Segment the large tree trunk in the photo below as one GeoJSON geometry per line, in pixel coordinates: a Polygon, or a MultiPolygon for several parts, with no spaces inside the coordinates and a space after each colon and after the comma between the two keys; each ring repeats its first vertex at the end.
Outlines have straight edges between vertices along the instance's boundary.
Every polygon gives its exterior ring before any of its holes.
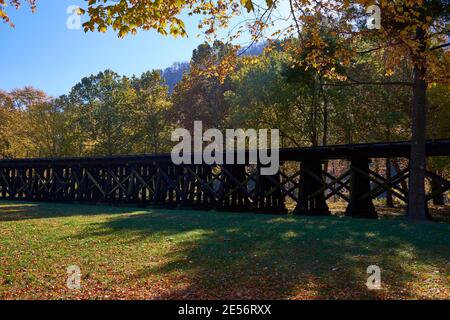
{"type": "Polygon", "coordinates": [[[425,79],[426,71],[426,67],[425,60],[423,56],[425,48],[425,32],[422,28],[417,28],[417,39],[421,44],[420,53],[414,57],[414,77],[413,94],[412,117],[412,130],[411,149],[409,166],[410,168],[409,187],[408,206],[408,216],[410,220],[424,221],[428,219],[428,213],[425,195],[425,185],[424,185],[426,162],[425,146],[426,132],[426,94],[427,84],[425,79]]]}

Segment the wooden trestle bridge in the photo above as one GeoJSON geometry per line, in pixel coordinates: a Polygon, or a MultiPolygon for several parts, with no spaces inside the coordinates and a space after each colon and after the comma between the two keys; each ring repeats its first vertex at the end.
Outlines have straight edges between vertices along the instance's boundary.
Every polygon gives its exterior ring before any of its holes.
{"type": "MultiPolygon", "coordinates": [[[[350,216],[372,218],[378,216],[371,200],[388,191],[404,202],[408,202],[408,193],[405,186],[409,174],[408,167],[387,178],[369,169],[370,158],[409,158],[410,142],[385,143],[342,145],[311,148],[294,148],[280,149],[280,170],[272,176],[260,175],[261,165],[174,165],[169,154],[103,157],[0,160],[0,199],[36,201],[98,203],[151,205],[173,208],[193,208],[205,210],[211,209],[231,211],[286,212],[287,201],[294,204],[296,214],[322,215],[330,214],[326,200],[332,197],[339,197],[348,202],[346,214],[350,216]],[[323,170],[323,161],[337,159],[349,161],[349,169],[335,176],[323,170]]],[[[450,139],[427,141],[426,156],[450,156],[450,139]]],[[[427,171],[426,179],[433,180],[439,187],[427,195],[427,201],[450,189],[450,181],[427,171]]]]}

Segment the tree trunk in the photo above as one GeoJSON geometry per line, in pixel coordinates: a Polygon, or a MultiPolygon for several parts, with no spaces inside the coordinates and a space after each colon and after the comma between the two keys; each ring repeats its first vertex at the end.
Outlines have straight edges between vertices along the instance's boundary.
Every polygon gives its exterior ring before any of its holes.
{"type": "Polygon", "coordinates": [[[412,130],[411,149],[409,166],[410,168],[409,187],[408,206],[408,216],[410,220],[423,221],[428,220],[428,212],[426,203],[424,179],[425,179],[426,156],[425,151],[426,125],[426,94],[427,84],[425,79],[426,71],[426,67],[425,60],[423,56],[425,48],[425,32],[422,28],[417,28],[417,39],[421,44],[418,55],[414,56],[414,77],[413,94],[412,117],[412,130]]]}
{"type": "MultiPolygon", "coordinates": [[[[444,194],[442,193],[437,196],[433,198],[433,204],[437,206],[441,206],[445,205],[444,198],[444,194]]],[[[440,186],[439,182],[434,179],[432,180],[431,181],[431,185],[432,193],[439,189],[440,187],[440,186]]],[[[439,172],[436,170],[433,172],[437,175],[439,175],[439,172]]]]}
{"type": "MultiPolygon", "coordinates": [[[[386,178],[387,180],[391,179],[392,176],[391,169],[392,171],[391,160],[390,158],[387,158],[385,159],[386,163],[386,178]]],[[[392,208],[394,207],[393,198],[392,192],[388,190],[386,193],[386,206],[392,208]]],[[[390,187],[390,182],[389,185],[390,187]]]]}

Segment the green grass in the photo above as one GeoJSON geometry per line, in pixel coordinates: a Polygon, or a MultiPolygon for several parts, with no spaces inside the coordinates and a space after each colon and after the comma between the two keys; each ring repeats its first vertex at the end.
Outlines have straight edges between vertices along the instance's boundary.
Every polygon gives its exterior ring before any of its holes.
{"type": "Polygon", "coordinates": [[[450,294],[450,225],[440,223],[412,224],[401,218],[374,221],[337,217],[296,217],[285,215],[239,214],[220,212],[180,211],[97,206],[12,202],[2,201],[0,205],[0,299],[52,299],[67,298],[78,299],[139,298],[158,299],[194,298],[283,299],[386,298],[435,298],[448,299],[450,294]],[[382,269],[382,290],[368,290],[366,286],[366,268],[374,263],[382,269]],[[80,266],[82,273],[81,290],[66,289],[67,268],[70,264],[80,266]]]}

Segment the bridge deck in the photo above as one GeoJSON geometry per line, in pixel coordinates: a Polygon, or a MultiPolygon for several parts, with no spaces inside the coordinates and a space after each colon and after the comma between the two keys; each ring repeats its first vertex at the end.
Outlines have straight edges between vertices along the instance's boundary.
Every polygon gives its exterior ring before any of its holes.
{"type": "MultiPolygon", "coordinates": [[[[356,154],[362,154],[370,158],[391,158],[400,157],[409,158],[410,148],[410,141],[399,141],[397,142],[369,143],[359,144],[334,145],[315,147],[291,148],[283,148],[279,150],[280,158],[281,161],[302,161],[311,158],[327,160],[342,159],[347,159],[356,154]]],[[[11,166],[9,165],[20,166],[38,165],[47,163],[69,165],[90,163],[97,164],[106,163],[110,164],[127,162],[128,163],[147,161],[151,162],[157,160],[161,161],[165,160],[170,161],[170,154],[164,153],[159,154],[149,154],[127,155],[114,156],[82,157],[42,158],[4,159],[0,159],[0,167],[11,166]]],[[[426,144],[426,152],[427,156],[450,156],[450,139],[438,139],[436,140],[428,140],[426,144]]]]}

